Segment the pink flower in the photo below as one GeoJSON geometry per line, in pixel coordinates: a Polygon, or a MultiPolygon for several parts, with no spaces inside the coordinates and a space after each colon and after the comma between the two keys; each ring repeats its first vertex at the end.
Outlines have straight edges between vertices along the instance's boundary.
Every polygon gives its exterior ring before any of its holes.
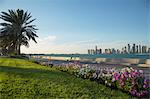
{"type": "Polygon", "coordinates": [[[126,84],[123,82],[121,82],[121,86],[124,86],[126,84]]]}
{"type": "Polygon", "coordinates": [[[119,80],[120,76],[120,74],[118,73],[114,73],[113,78],[114,76],[115,80],[119,80]]]}
{"type": "Polygon", "coordinates": [[[129,74],[129,78],[132,78],[131,74],[129,74]]]}

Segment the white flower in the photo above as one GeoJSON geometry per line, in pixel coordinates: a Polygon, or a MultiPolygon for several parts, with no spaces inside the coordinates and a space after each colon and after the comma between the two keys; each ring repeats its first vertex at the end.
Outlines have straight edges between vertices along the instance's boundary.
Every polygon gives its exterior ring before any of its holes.
{"type": "Polygon", "coordinates": [[[93,78],[96,78],[97,76],[97,74],[95,73],[93,73],[93,78]]]}
{"type": "Polygon", "coordinates": [[[113,78],[112,81],[113,83],[115,80],[115,78],[113,78]]]}
{"type": "Polygon", "coordinates": [[[143,70],[139,70],[140,73],[143,74],[143,70]]]}
{"type": "Polygon", "coordinates": [[[111,83],[108,83],[109,86],[111,86],[111,83]]]}

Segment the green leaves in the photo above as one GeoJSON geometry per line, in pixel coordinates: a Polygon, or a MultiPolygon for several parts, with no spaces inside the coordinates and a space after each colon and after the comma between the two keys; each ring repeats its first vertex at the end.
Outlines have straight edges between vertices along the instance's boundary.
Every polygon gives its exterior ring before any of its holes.
{"type": "Polygon", "coordinates": [[[80,78],[76,78],[76,77],[65,72],[60,72],[62,71],[57,70],[53,67],[54,68],[48,68],[50,67],[43,66],[27,61],[19,59],[5,58],[0,58],[0,78],[4,78],[0,80],[0,94],[1,99],[10,98],[38,98],[42,99],[53,98],[63,98],[68,99],[73,98],[78,99],[91,98],[98,99],[102,98],[106,99],[109,97],[116,99],[116,97],[123,97],[127,98],[131,97],[126,94],[119,91],[113,90],[113,91],[109,88],[104,86],[104,85],[93,82],[89,80],[84,80],[80,78]]]}
{"type": "Polygon", "coordinates": [[[2,47],[1,45],[2,49],[6,50],[5,51],[4,54],[14,53],[16,54],[20,54],[20,46],[24,45],[25,46],[29,47],[29,43],[27,43],[31,40],[32,40],[36,43],[37,43],[36,41],[36,37],[39,37],[36,35],[36,31],[39,30],[34,27],[36,27],[35,25],[31,25],[32,22],[36,20],[37,19],[31,19],[31,13],[25,12],[25,11],[21,9],[16,9],[18,10],[8,10],[8,12],[1,12],[0,17],[4,22],[0,24],[3,27],[0,30],[0,34],[1,38],[0,42],[4,45],[6,45],[2,47]],[[10,41],[12,43],[11,45],[13,46],[10,46],[10,41]],[[5,36],[6,34],[7,36],[7,37],[5,36]]]}

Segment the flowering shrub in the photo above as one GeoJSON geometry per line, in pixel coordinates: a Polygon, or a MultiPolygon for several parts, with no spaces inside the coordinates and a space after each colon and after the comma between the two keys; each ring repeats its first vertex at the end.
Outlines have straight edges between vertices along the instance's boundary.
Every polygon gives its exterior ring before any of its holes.
{"type": "Polygon", "coordinates": [[[55,65],[55,68],[61,71],[65,72],[69,72],[71,74],[76,74],[77,73],[77,69],[78,70],[82,67],[84,67],[84,65],[76,64],[69,62],[71,63],[64,63],[60,65],[61,64],[55,65]]]}
{"type": "Polygon", "coordinates": [[[134,69],[131,67],[124,68],[120,70],[119,69],[111,68],[95,69],[91,66],[87,65],[81,65],[70,63],[68,64],[64,64],[61,66],[57,66],[58,69],[62,71],[66,71],[77,76],[77,77],[81,77],[81,78],[94,80],[101,83],[105,84],[107,86],[114,87],[112,88],[117,88],[129,93],[134,96],[141,97],[147,95],[149,92],[149,81],[145,79],[144,75],[142,70],[138,70],[134,69]]]}
{"type": "Polygon", "coordinates": [[[139,71],[132,68],[123,68],[120,73],[120,77],[118,78],[121,78],[115,81],[117,81],[121,84],[120,85],[119,87],[124,90],[129,92],[134,96],[139,96],[137,97],[146,96],[144,95],[148,94],[148,80],[145,79],[143,73],[142,69],[141,71],[140,69],[139,71]]]}
{"type": "Polygon", "coordinates": [[[87,78],[92,78],[93,75],[92,74],[94,73],[94,69],[93,71],[89,66],[85,66],[85,67],[80,68],[77,72],[76,76],[78,77],[87,78]]]}

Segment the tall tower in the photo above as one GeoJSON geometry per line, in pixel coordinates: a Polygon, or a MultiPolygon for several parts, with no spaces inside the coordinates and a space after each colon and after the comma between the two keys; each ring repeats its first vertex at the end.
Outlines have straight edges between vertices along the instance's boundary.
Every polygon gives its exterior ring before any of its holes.
{"type": "Polygon", "coordinates": [[[112,54],[116,54],[116,52],[115,48],[110,49],[112,50],[112,54]]]}
{"type": "Polygon", "coordinates": [[[125,55],[127,52],[127,47],[125,45],[124,50],[125,55]]]}
{"type": "Polygon", "coordinates": [[[144,46],[142,46],[142,53],[144,53],[144,46]]]}
{"type": "Polygon", "coordinates": [[[108,52],[108,49],[105,49],[105,54],[109,53],[108,52]]]}
{"type": "Polygon", "coordinates": [[[139,53],[142,53],[141,45],[139,45],[139,53]]]}
{"type": "Polygon", "coordinates": [[[120,54],[120,50],[118,48],[117,50],[117,54],[120,54]]]}
{"type": "Polygon", "coordinates": [[[124,48],[122,48],[121,54],[124,54],[124,48]]]}
{"type": "Polygon", "coordinates": [[[94,53],[92,48],[91,51],[92,56],[94,53]]]}
{"type": "Polygon", "coordinates": [[[135,44],[133,44],[133,55],[135,52],[135,44]]]}
{"type": "Polygon", "coordinates": [[[139,53],[139,49],[137,44],[136,49],[136,53],[139,53]]]}
{"type": "Polygon", "coordinates": [[[111,54],[112,53],[111,49],[108,49],[108,53],[111,54]]]}
{"type": "Polygon", "coordinates": [[[145,53],[147,52],[147,46],[142,46],[142,52],[145,53]]]}
{"type": "Polygon", "coordinates": [[[147,51],[147,46],[142,46],[142,53],[146,53],[147,51]]]}
{"type": "Polygon", "coordinates": [[[100,50],[100,54],[102,54],[102,49],[98,49],[100,50]]]}
{"type": "Polygon", "coordinates": [[[95,54],[97,54],[98,50],[97,51],[97,46],[95,46],[95,54]]]}
{"type": "Polygon", "coordinates": [[[88,54],[92,54],[89,52],[92,50],[88,49],[88,54]]]}
{"type": "Polygon", "coordinates": [[[150,55],[150,48],[148,48],[148,52],[150,55]]]}
{"type": "Polygon", "coordinates": [[[147,50],[147,46],[145,46],[145,53],[149,52],[147,50]]]}
{"type": "Polygon", "coordinates": [[[128,44],[128,51],[126,52],[130,53],[130,44],[128,44]]]}

